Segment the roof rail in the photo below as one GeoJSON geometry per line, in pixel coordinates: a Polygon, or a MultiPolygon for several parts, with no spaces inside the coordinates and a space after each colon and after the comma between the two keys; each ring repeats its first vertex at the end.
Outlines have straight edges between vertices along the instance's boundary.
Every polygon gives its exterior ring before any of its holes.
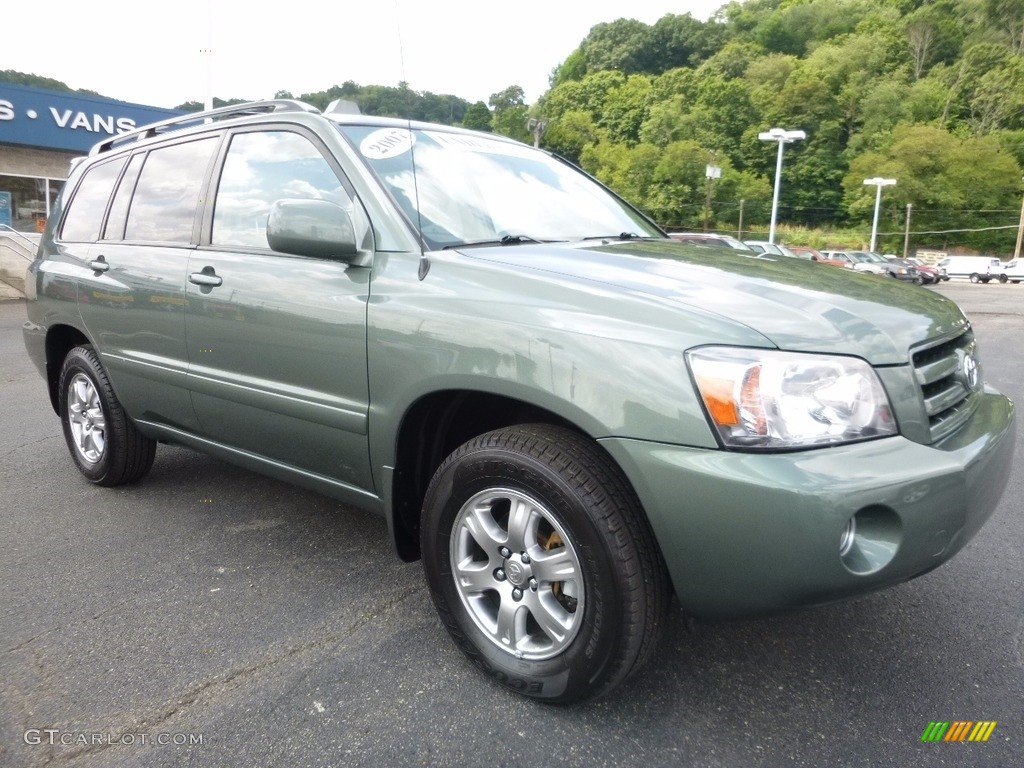
{"type": "Polygon", "coordinates": [[[262,113],[285,112],[305,112],[320,113],[319,109],[307,103],[293,99],[274,99],[262,101],[237,104],[200,112],[184,114],[142,126],[131,131],[119,134],[94,145],[89,152],[90,156],[97,155],[133,141],[140,141],[157,136],[162,133],[204,123],[262,113]]]}

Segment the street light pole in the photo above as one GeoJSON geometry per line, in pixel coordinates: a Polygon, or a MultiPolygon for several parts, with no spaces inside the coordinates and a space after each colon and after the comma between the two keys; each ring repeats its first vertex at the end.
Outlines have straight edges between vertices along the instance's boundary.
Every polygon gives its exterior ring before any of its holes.
{"type": "Polygon", "coordinates": [[[783,150],[784,144],[805,139],[807,134],[801,130],[788,130],[780,128],[773,128],[766,132],[759,133],[758,138],[763,141],[774,141],[778,143],[777,158],[769,236],[769,242],[774,244],[781,179],[781,174],[783,159],[783,150]]]}
{"type": "Polygon", "coordinates": [[[875,252],[882,186],[896,185],[897,180],[878,177],[863,180],[864,185],[876,185],[876,196],[870,244],[869,251],[875,252]]]}

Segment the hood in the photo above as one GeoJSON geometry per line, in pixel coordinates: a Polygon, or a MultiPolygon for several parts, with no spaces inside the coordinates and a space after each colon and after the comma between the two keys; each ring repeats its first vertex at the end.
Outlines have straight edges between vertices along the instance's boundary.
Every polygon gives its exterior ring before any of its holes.
{"type": "Polygon", "coordinates": [[[651,240],[615,241],[607,240],[464,249],[463,255],[522,269],[556,274],[566,279],[597,282],[644,300],[672,304],[692,312],[717,315],[720,319],[751,328],[780,349],[861,356],[874,365],[898,365],[908,363],[911,348],[925,341],[965,330],[970,325],[955,303],[927,289],[888,278],[785,257],[752,258],[721,249],[704,248],[674,241],[651,240]]]}

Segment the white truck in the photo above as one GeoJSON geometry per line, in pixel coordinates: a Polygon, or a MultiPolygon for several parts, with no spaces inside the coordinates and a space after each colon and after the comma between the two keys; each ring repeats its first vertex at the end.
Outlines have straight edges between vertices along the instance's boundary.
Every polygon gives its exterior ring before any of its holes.
{"type": "Polygon", "coordinates": [[[999,279],[1000,271],[1002,264],[998,258],[987,256],[948,256],[937,262],[936,266],[945,280],[956,277],[968,278],[973,283],[987,283],[993,279],[999,279]]]}

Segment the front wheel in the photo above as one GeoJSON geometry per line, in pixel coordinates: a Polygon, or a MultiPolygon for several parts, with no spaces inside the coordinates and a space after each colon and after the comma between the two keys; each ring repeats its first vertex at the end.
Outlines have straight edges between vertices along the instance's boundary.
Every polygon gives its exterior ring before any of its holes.
{"type": "Polygon", "coordinates": [[[493,431],[467,442],[446,459],[431,481],[424,501],[421,540],[426,578],[442,621],[462,651],[484,672],[508,688],[530,697],[562,704],[608,692],[642,665],[655,645],[668,594],[666,572],[639,504],[617,466],[596,444],[574,431],[548,425],[526,425],[493,431]]]}
{"type": "Polygon", "coordinates": [[[969,278],[970,282],[976,284],[981,282],[981,276],[976,273],[972,273],[969,278]]]}
{"type": "Polygon", "coordinates": [[[115,486],[133,482],[144,476],[151,468],[155,454],[156,442],[142,435],[124,411],[97,356],[91,347],[79,346],[69,352],[63,363],[59,380],[59,409],[64,435],[73,460],[81,473],[93,483],[103,486],[115,486]]]}

